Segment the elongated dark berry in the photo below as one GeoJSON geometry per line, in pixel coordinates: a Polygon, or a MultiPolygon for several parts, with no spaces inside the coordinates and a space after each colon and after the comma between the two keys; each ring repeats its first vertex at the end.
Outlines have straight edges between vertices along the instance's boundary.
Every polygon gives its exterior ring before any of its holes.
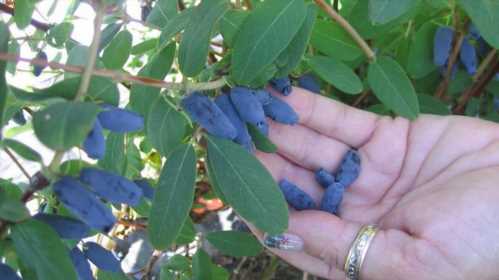
{"type": "MultiPolygon", "coordinates": [[[[35,65],[33,69],[33,73],[36,77],[40,76],[42,72],[45,68],[47,66],[41,66],[35,65]]],[[[46,62],[48,58],[45,52],[41,51],[37,54],[36,59],[46,62]]]]}
{"type": "Polygon", "coordinates": [[[84,248],[83,252],[86,257],[96,266],[100,269],[107,271],[112,272],[118,273],[122,271],[121,268],[120,263],[118,259],[112,252],[105,249],[97,243],[93,242],[87,242],[83,246],[84,248]]]}
{"type": "Polygon", "coordinates": [[[116,220],[110,209],[99,200],[96,195],[87,189],[78,181],[70,177],[63,177],[53,185],[54,192],[58,198],[71,213],[91,227],[103,232],[108,232],[113,226],[116,220]]]}
{"type": "Polygon", "coordinates": [[[83,144],[83,149],[87,154],[90,158],[97,159],[101,159],[104,157],[105,153],[106,144],[102,128],[100,122],[97,118],[92,129],[87,136],[83,144]]]}
{"type": "Polygon", "coordinates": [[[342,160],[339,167],[336,172],[336,182],[340,183],[347,189],[358,177],[360,173],[361,169],[361,162],[360,157],[357,151],[353,150],[349,150],[345,155],[342,160]]]}
{"type": "Polygon", "coordinates": [[[270,104],[270,101],[271,103],[273,97],[272,96],[268,91],[264,90],[257,90],[253,92],[255,93],[254,94],[260,103],[265,106],[266,105],[270,104]]]}
{"type": "Polygon", "coordinates": [[[261,122],[265,122],[265,115],[263,110],[262,105],[258,99],[253,93],[253,91],[247,88],[241,87],[236,87],[231,89],[230,96],[231,101],[242,120],[246,122],[251,124],[256,125],[261,122]]]}
{"type": "Polygon", "coordinates": [[[277,91],[282,94],[286,96],[290,94],[291,94],[292,90],[291,79],[290,81],[289,77],[280,77],[282,78],[277,78],[273,79],[270,81],[270,85],[277,91]]]}
{"type": "Polygon", "coordinates": [[[279,183],[280,188],[283,193],[286,200],[293,208],[300,211],[305,210],[316,209],[316,205],[312,198],[309,195],[294,184],[287,180],[283,179],[279,183]]]}
{"type": "Polygon", "coordinates": [[[342,201],[345,188],[341,183],[334,183],[328,187],[325,192],[322,201],[321,200],[320,210],[328,212],[336,215],[338,212],[339,207],[342,201]]]}
{"type": "Polygon", "coordinates": [[[263,107],[266,116],[277,122],[285,124],[292,125],[296,124],[299,120],[298,116],[291,106],[290,106],[285,102],[278,98],[273,95],[271,102],[263,107]]]}
{"type": "Polygon", "coordinates": [[[68,239],[74,239],[79,240],[87,237],[91,235],[91,228],[87,225],[79,220],[69,217],[51,214],[37,213],[33,218],[40,221],[45,223],[52,227],[58,234],[61,238],[68,239]]]}
{"type": "Polygon", "coordinates": [[[97,194],[113,203],[123,203],[135,206],[139,204],[142,196],[142,190],[133,182],[122,176],[105,171],[93,168],[85,168],[81,170],[80,176],[80,180],[90,186],[97,194]]]}
{"type": "Polygon", "coordinates": [[[149,200],[153,200],[154,196],[155,190],[149,183],[148,181],[144,179],[139,179],[141,180],[135,180],[134,183],[142,190],[143,196],[149,199],[149,200]]]}
{"type": "Polygon", "coordinates": [[[237,143],[243,146],[250,153],[254,151],[253,143],[246,124],[240,117],[238,113],[234,107],[230,99],[229,95],[225,94],[218,96],[215,100],[216,105],[220,108],[231,122],[234,127],[236,128],[237,132],[237,137],[233,140],[237,143]]]}
{"type": "Polygon", "coordinates": [[[94,280],[94,279],[90,265],[90,264],[85,256],[78,247],[74,247],[70,252],[70,257],[74,267],[78,275],[78,279],[81,280],[94,280]]]}
{"type": "Polygon", "coordinates": [[[434,49],[433,53],[434,57],[434,64],[438,66],[444,66],[449,58],[452,47],[452,44],[454,36],[454,30],[448,27],[438,27],[434,37],[434,49]]]}
{"type": "Polygon", "coordinates": [[[136,113],[132,111],[108,105],[104,106],[105,110],[98,114],[98,119],[103,128],[110,130],[114,132],[123,133],[134,132],[142,130],[144,126],[144,121],[143,117],[136,113]]]}
{"type": "Polygon", "coordinates": [[[27,122],[22,109],[18,111],[13,115],[12,120],[17,124],[22,126],[26,124],[26,122],[27,122]]]}
{"type": "Polygon", "coordinates": [[[466,68],[467,72],[471,75],[475,74],[477,70],[478,60],[476,50],[474,46],[472,45],[468,39],[465,39],[462,44],[460,52],[460,60],[466,68]]]}
{"type": "Polygon", "coordinates": [[[189,115],[193,121],[197,123],[209,133],[222,138],[231,139],[235,139],[237,135],[237,131],[236,129],[227,117],[217,105],[208,97],[198,92],[193,92],[192,94],[184,98],[181,102],[182,107],[189,115]]]}
{"type": "Polygon", "coordinates": [[[315,178],[316,180],[322,187],[326,188],[328,187],[335,182],[335,177],[334,175],[323,168],[321,168],[315,172],[315,178]]]}
{"type": "Polygon", "coordinates": [[[306,89],[314,93],[320,94],[320,90],[321,90],[320,86],[316,78],[313,74],[307,73],[298,78],[298,86],[302,88],[306,89]]]}
{"type": "Polygon", "coordinates": [[[0,263],[0,275],[2,280],[22,280],[11,267],[3,263],[0,263]]]}

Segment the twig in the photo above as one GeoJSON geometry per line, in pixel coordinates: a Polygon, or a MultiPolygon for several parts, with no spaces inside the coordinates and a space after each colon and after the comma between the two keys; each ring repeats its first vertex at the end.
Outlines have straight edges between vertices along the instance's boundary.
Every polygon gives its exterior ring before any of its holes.
{"type": "Polygon", "coordinates": [[[438,87],[436,91],[434,96],[438,98],[442,98],[444,97],[451,79],[452,74],[452,70],[456,62],[459,55],[459,52],[466,36],[462,33],[461,33],[458,38],[455,44],[451,55],[447,64],[447,68],[445,74],[444,73],[444,78],[438,87]]]}
{"type": "Polygon", "coordinates": [[[370,90],[367,90],[365,91],[356,99],[352,105],[353,107],[357,107],[368,97],[371,92],[370,90]]]}
{"type": "Polygon", "coordinates": [[[497,50],[496,49],[492,49],[482,61],[480,65],[477,70],[477,72],[473,75],[472,79],[473,81],[477,81],[485,70],[486,70],[489,64],[490,64],[497,52],[497,50]]]}
{"type": "MultiPolygon", "coordinates": [[[[43,31],[48,31],[52,26],[48,24],[40,22],[36,20],[32,19],[30,23],[34,27],[43,31]]],[[[0,4],[0,11],[2,11],[11,15],[14,15],[14,9],[5,4],[1,3],[0,4]]]]}
{"type": "Polygon", "coordinates": [[[303,272],[302,280],[308,280],[309,276],[310,275],[306,272],[303,272]]]}
{"type": "Polygon", "coordinates": [[[14,162],[25,176],[27,177],[28,181],[31,181],[31,177],[27,171],[22,165],[11,151],[6,147],[4,147],[4,150],[7,154],[14,162]]]}
{"type": "Polygon", "coordinates": [[[315,3],[323,10],[334,20],[350,35],[362,50],[370,62],[374,62],[376,58],[376,54],[374,52],[367,43],[350,24],[348,21],[347,21],[323,0],[314,0],[315,3]]]}
{"type": "Polygon", "coordinates": [[[101,35],[102,34],[101,29],[102,24],[105,13],[105,5],[100,2],[96,12],[96,16],[94,22],[94,34],[92,43],[90,47],[89,53],[88,62],[85,67],[82,77],[79,89],[75,97],[75,101],[83,99],[89,87],[92,75],[95,65],[98,53],[101,35]]]}
{"type": "MultiPolygon", "coordinates": [[[[134,84],[138,84],[158,88],[162,88],[172,90],[184,90],[188,91],[205,90],[211,90],[223,87],[226,83],[225,77],[213,81],[201,83],[188,83],[185,85],[182,83],[172,83],[146,77],[136,76],[121,72],[103,69],[94,69],[92,73],[93,75],[112,79],[117,82],[128,82],[134,84]]],[[[7,61],[19,61],[26,62],[31,64],[45,67],[47,66],[53,69],[59,69],[75,73],[83,73],[84,68],[79,66],[64,64],[38,59],[30,59],[22,58],[16,54],[6,53],[0,53],[0,60],[7,61]]]]}
{"type": "Polygon", "coordinates": [[[244,0],[245,5],[247,8],[249,10],[253,9],[252,4],[250,0],[244,0]]]}

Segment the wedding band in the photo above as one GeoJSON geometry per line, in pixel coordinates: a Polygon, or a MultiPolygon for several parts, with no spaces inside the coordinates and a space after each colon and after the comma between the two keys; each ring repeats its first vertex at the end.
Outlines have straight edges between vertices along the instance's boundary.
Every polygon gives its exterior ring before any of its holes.
{"type": "Polygon", "coordinates": [[[344,269],[348,280],[359,280],[361,268],[366,256],[371,243],[377,233],[378,229],[375,225],[364,225],[359,231],[351,246],[348,254],[345,260],[344,269]]]}

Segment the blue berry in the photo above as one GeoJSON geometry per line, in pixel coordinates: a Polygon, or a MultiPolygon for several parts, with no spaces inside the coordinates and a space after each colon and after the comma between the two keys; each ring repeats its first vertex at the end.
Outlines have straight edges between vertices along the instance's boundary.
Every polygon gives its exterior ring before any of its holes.
{"type": "Polygon", "coordinates": [[[264,90],[256,90],[255,92],[254,90],[254,95],[263,106],[270,104],[270,101],[271,103],[273,97],[272,96],[268,91],[264,90]]]}
{"type": "Polygon", "coordinates": [[[83,238],[87,237],[91,235],[91,228],[87,225],[79,220],[69,217],[61,216],[59,215],[39,213],[32,217],[39,221],[43,222],[47,224],[55,230],[61,238],[66,239],[74,239],[79,240],[83,238]]]}
{"type": "Polygon", "coordinates": [[[13,115],[12,120],[17,124],[22,126],[26,124],[27,121],[25,117],[22,109],[18,111],[13,115]]]}
{"type": "Polygon", "coordinates": [[[124,203],[133,206],[139,205],[142,194],[142,190],[133,182],[124,177],[105,171],[93,168],[85,168],[81,170],[80,176],[80,180],[88,185],[101,197],[113,203],[124,203]]]}
{"type": "Polygon", "coordinates": [[[299,120],[298,116],[291,106],[290,106],[285,102],[278,98],[274,96],[269,104],[264,106],[263,108],[266,116],[277,122],[285,124],[292,125],[296,124],[299,120]]]}
{"type": "Polygon", "coordinates": [[[324,194],[322,201],[321,200],[320,210],[328,212],[335,215],[338,213],[338,210],[343,198],[343,196],[345,189],[344,185],[341,184],[336,182],[329,186],[324,194]]]}
{"type": "Polygon", "coordinates": [[[470,42],[468,39],[465,39],[461,47],[460,52],[460,59],[469,74],[472,75],[476,73],[477,69],[478,61],[476,51],[474,47],[470,42]]]}
{"type": "Polygon", "coordinates": [[[434,64],[438,66],[444,66],[449,58],[451,52],[454,35],[454,30],[448,27],[439,27],[435,33],[434,42],[434,53],[433,51],[434,59],[434,64]]]}
{"type": "Polygon", "coordinates": [[[344,157],[339,167],[336,172],[336,181],[342,185],[346,188],[350,186],[358,177],[360,173],[361,168],[361,164],[360,157],[357,151],[353,150],[349,150],[344,157]]]}
{"type": "Polygon", "coordinates": [[[333,184],[335,181],[335,177],[333,174],[322,168],[321,168],[315,172],[315,178],[316,180],[322,187],[326,188],[333,184]]]}
{"type": "Polygon", "coordinates": [[[111,210],[98,199],[95,194],[86,189],[80,182],[70,177],[63,177],[52,186],[55,194],[71,213],[91,227],[103,232],[108,232],[113,226],[116,220],[111,211],[111,210]]]}
{"type": "Polygon", "coordinates": [[[298,78],[298,86],[302,88],[306,89],[314,93],[320,94],[320,90],[321,90],[320,86],[317,80],[314,75],[313,75],[309,73],[307,74],[305,74],[298,78]]]}
{"type": "Polygon", "coordinates": [[[22,280],[11,267],[3,263],[0,263],[0,275],[2,280],[22,280]]]}
{"type": "Polygon", "coordinates": [[[292,86],[289,77],[284,77],[280,78],[275,78],[270,81],[270,85],[277,91],[285,96],[288,96],[292,91],[292,86]]]}
{"type": "Polygon", "coordinates": [[[237,136],[237,131],[225,114],[222,111],[211,99],[199,92],[193,92],[192,94],[186,97],[181,101],[181,105],[191,118],[209,133],[222,138],[231,139],[235,139],[237,136]]]}
{"type": "Polygon", "coordinates": [[[295,209],[300,211],[303,210],[316,209],[316,205],[312,198],[305,192],[295,185],[289,181],[284,179],[279,182],[279,186],[284,195],[287,202],[295,209]]]}
{"type": "Polygon", "coordinates": [[[105,110],[98,114],[98,119],[103,128],[107,129],[114,132],[123,133],[134,132],[142,130],[144,126],[144,121],[143,117],[136,113],[132,111],[116,107],[109,105],[104,106],[105,110]]]}
{"type": "Polygon", "coordinates": [[[263,123],[266,123],[265,114],[263,110],[262,105],[258,99],[253,93],[253,91],[247,88],[241,87],[236,87],[231,89],[230,98],[239,115],[243,121],[249,123],[258,127],[261,127],[263,123]]]}
{"type": "Polygon", "coordinates": [[[248,152],[253,153],[254,149],[251,136],[250,135],[246,124],[240,117],[233,105],[230,98],[228,94],[219,95],[215,100],[216,105],[220,108],[230,121],[237,131],[237,137],[233,140],[237,143],[243,146],[248,152]]]}
{"type": "Polygon", "coordinates": [[[78,247],[74,247],[70,252],[70,257],[73,264],[78,275],[78,279],[81,280],[94,280],[94,279],[90,265],[87,259],[83,253],[78,247]]]}
{"type": "Polygon", "coordinates": [[[118,273],[122,272],[119,260],[116,257],[112,252],[107,250],[98,244],[94,242],[85,242],[84,245],[84,255],[98,268],[106,271],[118,273]]]}
{"type": "Polygon", "coordinates": [[[141,180],[135,180],[134,183],[142,190],[143,196],[149,199],[149,200],[153,200],[155,191],[155,189],[151,187],[151,186],[148,181],[144,179],[139,179],[141,180]]]}
{"type": "MultiPolygon", "coordinates": [[[[40,76],[42,72],[45,68],[45,66],[41,66],[35,65],[33,69],[33,73],[36,77],[40,76]]],[[[38,59],[43,61],[47,61],[48,58],[45,52],[41,51],[37,54],[36,59],[38,59]]]]}
{"type": "Polygon", "coordinates": [[[103,132],[102,127],[98,119],[97,118],[92,129],[87,136],[83,144],[83,149],[87,154],[90,158],[97,159],[102,159],[105,154],[106,144],[103,132]]]}

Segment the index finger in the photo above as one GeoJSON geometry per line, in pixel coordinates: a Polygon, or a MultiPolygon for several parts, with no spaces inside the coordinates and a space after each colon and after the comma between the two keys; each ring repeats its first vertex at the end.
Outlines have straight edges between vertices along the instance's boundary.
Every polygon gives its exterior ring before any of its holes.
{"type": "Polygon", "coordinates": [[[323,96],[316,94],[294,86],[292,93],[287,96],[278,96],[289,104],[296,112],[299,116],[299,122],[303,125],[308,127],[322,134],[338,140],[352,147],[360,147],[369,140],[375,129],[379,116],[373,113],[357,109],[323,96]]]}

